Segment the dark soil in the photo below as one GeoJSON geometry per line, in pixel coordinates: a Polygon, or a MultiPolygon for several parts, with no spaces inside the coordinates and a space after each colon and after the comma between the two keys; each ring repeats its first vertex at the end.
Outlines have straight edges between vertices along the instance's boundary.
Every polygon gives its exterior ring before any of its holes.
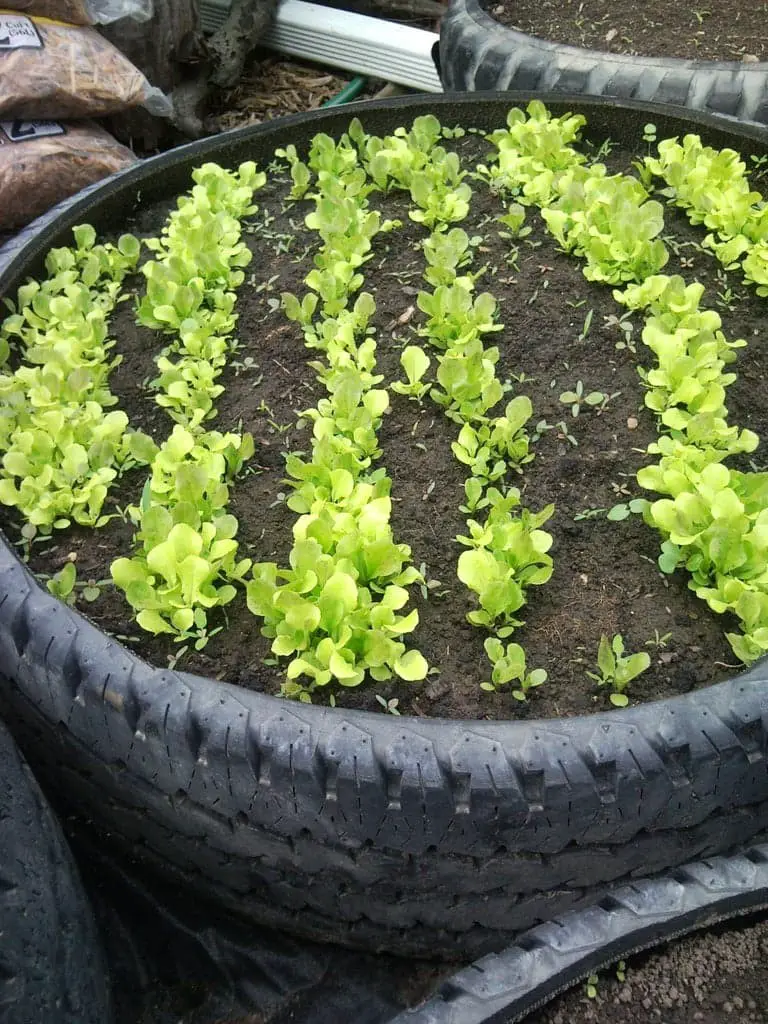
{"type": "MultiPolygon", "coordinates": [[[[500,300],[503,331],[485,341],[500,346],[499,377],[533,400],[535,421],[567,425],[542,432],[534,461],[517,481],[530,508],[555,502],[552,581],[530,591],[525,626],[514,635],[526,648],[529,665],[546,667],[550,680],[523,706],[506,693],[489,695],[478,689],[487,672],[482,632],[465,623],[471,597],[454,576],[460,546],[452,539],[463,531],[463,474],[450,449],[456,427],[428,400],[421,406],[395,395],[381,431],[383,460],[392,478],[394,537],[411,545],[414,563],[439,583],[428,600],[412,590],[421,621],[411,640],[440,672],[421,684],[393,682],[337,692],[340,705],[378,709],[375,694],[398,699],[402,713],[456,717],[566,716],[609,707],[607,697],[585,674],[594,664],[601,634],[622,633],[630,651],[649,650],[653,666],[630,686],[633,702],[657,699],[712,683],[738,668],[722,632],[733,625],[715,616],[688,589],[684,574],[664,578],[655,564],[660,539],[635,517],[617,524],[584,512],[609,507],[639,492],[633,478],[655,433],[653,419],[645,409],[635,364],[644,357],[638,317],[633,333],[638,355],[615,346],[623,337],[612,318],[623,313],[607,287],[587,283],[576,260],[557,251],[534,211],[528,214],[534,232],[513,255],[494,224],[500,201],[478,184],[466,230],[484,237],[475,264],[488,263],[484,286],[500,300]],[[577,383],[612,396],[602,412],[585,409],[575,418],[557,396],[577,383]]],[[[277,308],[280,291],[302,292],[315,240],[302,224],[306,203],[281,212],[285,183],[274,176],[257,198],[262,208],[246,231],[254,256],[239,294],[239,346],[221,380],[226,387],[211,425],[220,430],[243,428],[253,433],[257,455],[233,488],[231,510],[239,518],[241,551],[256,560],[287,561],[295,517],[282,502],[284,453],[308,447],[308,433],[297,424],[297,411],[313,406],[320,396],[299,329],[277,308]]],[[[264,664],[270,647],[241,595],[227,610],[228,626],[200,653],[184,650],[167,638],[142,637],[121,594],[108,585],[95,603],[79,605],[102,629],[119,636],[154,664],[165,665],[179,655],[179,667],[271,693],[279,692],[280,671],[264,664]]],[[[678,242],[666,269],[706,283],[708,304],[720,310],[727,335],[751,341],[738,360],[739,379],[728,392],[732,421],[763,433],[768,427],[765,405],[754,401],[764,390],[763,303],[691,244],[702,235],[670,208],[667,228],[678,242]]],[[[376,240],[374,257],[366,266],[367,286],[376,293],[379,368],[388,383],[400,376],[399,353],[421,318],[414,306],[424,264],[417,245],[424,229],[405,218],[401,196],[372,196],[372,205],[404,218],[403,228],[376,240]]],[[[133,423],[162,441],[171,425],[146,388],[162,338],[133,324],[132,303],[124,303],[112,321],[123,361],[112,377],[112,387],[133,423]]],[[[38,572],[54,572],[75,552],[80,580],[108,578],[111,560],[130,551],[131,528],[118,518],[97,534],[76,528],[32,548],[31,567],[38,572]]],[[[144,476],[137,470],[123,478],[113,497],[118,508],[138,500],[144,476]]],[[[132,230],[157,232],[168,206],[147,210],[132,230]]],[[[631,154],[614,150],[609,161],[617,171],[629,169],[631,154]]],[[[461,143],[468,161],[486,153],[470,136],[461,143]]]]}
{"type": "Polygon", "coordinates": [[[490,14],[502,24],[514,27],[532,35],[562,43],[616,53],[708,60],[768,60],[768,4],[762,2],[747,4],[739,0],[721,0],[711,3],[691,4],[668,0],[649,0],[645,4],[632,0],[502,0],[487,0],[484,5],[490,14]]]}

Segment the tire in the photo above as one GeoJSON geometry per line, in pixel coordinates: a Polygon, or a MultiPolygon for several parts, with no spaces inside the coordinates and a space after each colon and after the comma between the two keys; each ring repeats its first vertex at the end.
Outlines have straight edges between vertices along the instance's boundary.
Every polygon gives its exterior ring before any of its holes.
{"type": "Polygon", "coordinates": [[[751,847],[744,855],[689,864],[675,872],[673,877],[643,881],[621,888],[588,910],[569,914],[527,932],[501,954],[486,956],[441,983],[435,995],[420,1006],[400,1012],[389,1024],[513,1024],[572,985],[628,956],[705,927],[768,907],[768,845],[751,847]]]}
{"type": "MultiPolygon", "coordinates": [[[[519,931],[594,902],[616,885],[736,848],[768,831],[767,692],[765,662],[730,681],[658,703],[579,718],[525,722],[451,721],[407,718],[290,703],[220,682],[149,666],[39,586],[0,537],[0,701],[27,756],[69,807],[92,822],[104,841],[147,864],[194,895],[251,921],[358,948],[441,957],[466,957],[500,949],[519,931]]],[[[143,198],[168,197],[184,188],[191,168],[204,159],[268,161],[276,144],[301,144],[309,132],[340,132],[357,115],[369,131],[386,132],[422,112],[485,128],[502,123],[510,98],[467,97],[404,98],[303,115],[197,143],[147,161],[78,202],[19,251],[0,275],[0,294],[37,269],[48,246],[63,244],[70,226],[88,219],[101,232],[121,223],[143,198]]],[[[759,152],[768,134],[755,128],[726,129],[701,116],[667,112],[657,116],[658,130],[677,135],[694,123],[707,141],[759,152]]],[[[612,136],[631,135],[648,120],[648,106],[558,99],[552,108],[582,110],[612,136]]]]}
{"type": "Polygon", "coordinates": [[[5,727],[0,725],[0,962],[0,1023],[5,1024],[106,1024],[110,1021],[109,994],[93,916],[59,825],[5,727]]]}
{"type": "Polygon", "coordinates": [[[439,70],[446,91],[517,90],[636,100],[690,108],[762,124],[768,123],[768,63],[716,62],[614,54],[548,41],[502,25],[488,15],[477,0],[451,0],[441,23],[439,70]]]}

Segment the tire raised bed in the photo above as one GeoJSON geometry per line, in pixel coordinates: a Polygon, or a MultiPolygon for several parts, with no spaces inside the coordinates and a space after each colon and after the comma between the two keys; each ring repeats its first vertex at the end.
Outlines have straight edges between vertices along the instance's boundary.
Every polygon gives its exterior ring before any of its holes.
{"type": "MultiPolygon", "coordinates": [[[[522,722],[419,719],[289,703],[222,682],[150,666],[38,586],[8,543],[0,543],[0,691],[1,705],[32,763],[109,842],[234,914],[324,940],[403,953],[460,956],[500,949],[511,934],[596,901],[614,886],[702,857],[732,850],[768,829],[768,683],[763,663],[726,682],[656,703],[592,716],[522,722]]],[[[317,132],[339,135],[356,115],[368,131],[386,132],[428,111],[444,121],[490,129],[503,125],[508,108],[531,97],[514,95],[407,98],[303,115],[195,143],[147,161],[73,203],[18,248],[0,274],[0,294],[10,294],[27,275],[39,273],[45,251],[68,240],[70,227],[87,220],[100,232],[118,231],[143,203],[171,197],[187,188],[191,169],[208,158],[229,165],[248,158],[268,163],[276,145],[304,145],[317,132]]],[[[644,105],[544,96],[553,112],[584,112],[591,133],[634,143],[651,115],[661,136],[697,130],[709,145],[733,145],[744,154],[763,152],[768,134],[756,128],[732,128],[702,116],[644,105]]]]}

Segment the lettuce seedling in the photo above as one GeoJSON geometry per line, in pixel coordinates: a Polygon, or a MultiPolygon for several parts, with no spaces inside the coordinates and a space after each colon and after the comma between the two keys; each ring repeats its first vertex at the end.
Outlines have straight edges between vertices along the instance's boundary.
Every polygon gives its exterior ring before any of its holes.
{"type": "Polygon", "coordinates": [[[417,297],[417,306],[428,316],[425,325],[417,331],[421,336],[426,337],[438,348],[445,349],[470,341],[481,334],[503,330],[503,325],[496,323],[497,300],[489,293],[482,293],[473,298],[471,281],[467,278],[458,278],[452,286],[440,286],[432,293],[420,292],[417,297]]]}
{"type": "Polygon", "coordinates": [[[520,203],[511,203],[507,208],[507,212],[497,218],[501,224],[508,228],[508,232],[500,233],[502,237],[523,238],[530,234],[531,230],[530,226],[525,226],[526,210],[520,203]]]}
{"type": "MultiPolygon", "coordinates": [[[[428,265],[423,275],[427,282],[434,287],[453,284],[459,275],[459,270],[466,267],[472,260],[472,246],[474,242],[462,228],[454,228],[450,230],[435,230],[423,243],[423,251],[428,265]]],[[[471,281],[477,280],[482,271],[467,275],[471,281]]]]}
{"type": "Polygon", "coordinates": [[[494,637],[488,637],[484,643],[485,651],[493,667],[491,681],[481,683],[481,689],[491,692],[495,692],[510,682],[518,681],[518,689],[513,689],[512,696],[519,701],[526,701],[530,690],[543,684],[547,678],[547,672],[543,669],[527,671],[525,651],[518,643],[510,643],[505,647],[501,641],[494,637]]]}
{"type": "Polygon", "coordinates": [[[481,339],[476,337],[466,343],[449,349],[439,360],[437,378],[440,388],[432,388],[431,395],[436,402],[445,408],[450,418],[460,423],[484,422],[486,413],[502,399],[504,390],[495,373],[495,365],[499,357],[499,351],[496,347],[484,348],[481,339]]]}
{"type": "Polygon", "coordinates": [[[207,610],[228,604],[237,594],[232,582],[242,580],[251,565],[251,559],[236,561],[237,543],[234,539],[238,525],[235,517],[224,515],[195,527],[185,522],[175,521],[182,511],[178,505],[172,512],[158,505],[146,510],[142,520],[143,557],[115,559],[111,567],[112,580],[125,594],[127,600],[138,613],[136,619],[141,628],[153,633],[175,633],[183,640],[196,625],[200,632],[195,647],[200,651],[207,641],[207,610]]]}
{"type": "Polygon", "coordinates": [[[287,160],[293,185],[288,198],[296,200],[303,198],[307,191],[312,179],[312,174],[308,166],[299,159],[296,148],[292,143],[284,148],[275,149],[275,157],[287,160]]]}
{"type": "Polygon", "coordinates": [[[407,383],[398,381],[392,384],[392,390],[399,394],[405,395],[420,401],[430,387],[430,383],[424,383],[422,379],[429,368],[431,362],[429,358],[419,346],[408,346],[403,351],[400,358],[400,363],[407,376],[407,383]]]}
{"type": "Polygon", "coordinates": [[[604,635],[600,639],[597,660],[598,673],[587,672],[588,676],[596,681],[599,686],[611,686],[612,690],[609,699],[614,706],[627,707],[629,700],[626,691],[628,684],[634,679],[649,668],[651,661],[650,656],[646,651],[626,656],[623,638],[619,633],[611,639],[604,635]]]}
{"type": "Polygon", "coordinates": [[[556,175],[584,162],[586,158],[569,144],[577,139],[586,121],[583,116],[567,114],[557,118],[552,116],[542,102],[535,100],[528,105],[525,112],[515,107],[507,114],[507,128],[495,131],[488,137],[498,149],[497,160],[488,167],[480,165],[477,169],[480,176],[488,178],[495,189],[503,189],[519,195],[520,203],[546,205],[553,199],[556,175]]]}
{"type": "Polygon", "coordinates": [[[514,614],[526,603],[524,593],[528,586],[543,584],[550,578],[553,570],[552,558],[547,554],[552,543],[552,536],[540,528],[554,513],[554,505],[547,506],[537,514],[523,508],[517,516],[511,510],[519,505],[519,492],[511,488],[508,493],[494,502],[484,525],[469,519],[469,535],[456,537],[458,541],[470,548],[459,557],[458,578],[477,595],[480,608],[469,613],[467,617],[470,623],[492,629],[501,637],[507,636],[522,623],[514,614]]]}
{"type": "Polygon", "coordinates": [[[67,561],[61,570],[48,580],[46,585],[49,592],[65,604],[73,605],[76,599],[75,587],[77,579],[77,571],[74,562],[67,561]]]}

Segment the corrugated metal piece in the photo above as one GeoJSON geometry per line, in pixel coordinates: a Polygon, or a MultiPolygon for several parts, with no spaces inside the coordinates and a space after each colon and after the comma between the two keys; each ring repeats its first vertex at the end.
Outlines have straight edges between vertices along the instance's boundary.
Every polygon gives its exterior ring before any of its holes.
{"type": "MultiPolygon", "coordinates": [[[[442,87],[432,57],[432,49],[440,37],[435,33],[299,0],[283,0],[279,7],[275,22],[262,41],[264,45],[281,53],[405,86],[424,92],[442,92],[442,87]]],[[[223,23],[230,5],[230,0],[201,0],[201,20],[205,30],[212,31],[223,23]]]]}

